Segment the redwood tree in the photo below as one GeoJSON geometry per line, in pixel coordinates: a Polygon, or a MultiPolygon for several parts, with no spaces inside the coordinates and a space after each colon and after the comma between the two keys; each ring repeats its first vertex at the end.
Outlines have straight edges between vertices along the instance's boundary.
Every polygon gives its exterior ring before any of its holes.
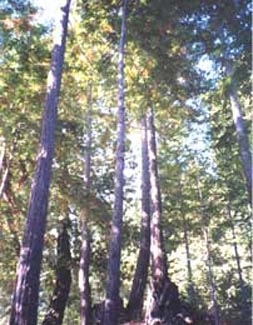
{"type": "Polygon", "coordinates": [[[162,210],[161,201],[160,186],[158,177],[157,158],[156,143],[153,111],[151,108],[148,113],[147,121],[148,129],[148,145],[150,164],[150,190],[152,209],[150,229],[151,229],[151,242],[150,244],[151,262],[152,289],[158,296],[164,286],[167,279],[167,264],[166,257],[163,245],[162,231],[161,226],[162,210]]]}
{"type": "Polygon", "coordinates": [[[151,210],[150,232],[151,232],[150,246],[151,262],[151,291],[146,314],[146,323],[150,325],[157,323],[157,324],[164,323],[172,324],[176,323],[176,319],[180,311],[181,305],[179,298],[179,295],[177,287],[169,278],[167,274],[168,269],[165,249],[163,244],[162,223],[162,206],[157,161],[156,136],[154,122],[153,110],[150,108],[147,118],[148,140],[148,151],[150,162],[150,182],[151,210]]]}
{"type": "Polygon", "coordinates": [[[12,308],[10,322],[11,325],[26,324],[37,324],[37,315],[39,292],[39,283],[43,246],[44,236],[46,224],[49,190],[51,175],[52,160],[54,153],[55,131],[57,116],[57,109],[61,80],[64,58],[67,29],[70,5],[70,0],[62,0],[54,36],[51,63],[48,79],[47,91],[41,125],[41,131],[38,156],[37,155],[36,170],[32,185],[28,208],[27,219],[17,270],[17,275],[15,287],[13,295],[12,308]]]}
{"type": "Polygon", "coordinates": [[[115,173],[115,185],[114,189],[115,193],[113,214],[112,221],[112,227],[110,248],[108,264],[108,275],[106,291],[106,295],[104,316],[103,325],[116,325],[119,312],[119,298],[120,276],[120,260],[121,248],[122,230],[123,206],[124,164],[125,138],[125,118],[124,95],[124,52],[126,33],[126,22],[127,0],[123,0],[122,13],[121,34],[120,38],[119,51],[118,74],[118,107],[117,130],[116,166],[115,173]]]}
{"type": "Polygon", "coordinates": [[[148,152],[147,133],[147,122],[145,116],[142,120],[142,186],[142,194],[141,203],[142,209],[140,243],[140,248],[135,272],[128,304],[128,312],[131,319],[135,319],[141,316],[142,309],[143,305],[144,294],[146,286],[147,280],[149,263],[150,251],[150,187],[149,164],[148,152]]]}

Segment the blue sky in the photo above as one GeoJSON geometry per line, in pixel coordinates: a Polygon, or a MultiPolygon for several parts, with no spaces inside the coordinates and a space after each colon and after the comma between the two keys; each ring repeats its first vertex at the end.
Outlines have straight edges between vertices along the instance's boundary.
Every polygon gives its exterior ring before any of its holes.
{"type": "Polygon", "coordinates": [[[57,7],[59,6],[60,0],[33,0],[33,3],[37,6],[41,8],[38,19],[43,22],[49,22],[53,20],[57,7]]]}

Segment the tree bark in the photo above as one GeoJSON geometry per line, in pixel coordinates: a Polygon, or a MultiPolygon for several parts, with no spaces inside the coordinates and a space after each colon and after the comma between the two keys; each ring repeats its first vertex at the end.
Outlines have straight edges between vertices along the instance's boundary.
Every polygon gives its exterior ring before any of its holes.
{"type": "Polygon", "coordinates": [[[152,108],[148,113],[147,121],[148,137],[148,153],[150,160],[150,169],[151,217],[150,226],[151,236],[150,243],[151,265],[151,287],[150,300],[146,312],[146,324],[150,325],[155,324],[172,324],[176,323],[176,319],[181,307],[179,298],[178,287],[168,278],[167,271],[167,262],[166,255],[163,243],[162,226],[162,208],[161,199],[159,178],[158,174],[157,159],[156,142],[154,120],[152,108]]]}
{"type": "Polygon", "coordinates": [[[146,118],[143,118],[142,121],[142,198],[141,202],[142,204],[142,208],[140,248],[137,263],[129,299],[128,307],[127,308],[130,319],[135,319],[140,318],[142,312],[144,296],[147,280],[149,263],[150,253],[150,187],[149,164],[148,152],[147,133],[147,127],[146,118]]]}
{"type": "Polygon", "coordinates": [[[123,206],[124,164],[125,138],[125,118],[124,95],[124,51],[126,35],[126,22],[127,0],[123,0],[122,13],[121,34],[120,38],[119,51],[118,74],[118,110],[117,133],[116,163],[115,178],[115,195],[112,222],[112,229],[108,265],[108,275],[106,291],[105,310],[103,324],[106,325],[116,325],[117,323],[119,312],[119,298],[120,276],[120,262],[121,246],[122,230],[123,206]]]}
{"type": "Polygon", "coordinates": [[[47,212],[52,161],[54,153],[54,133],[57,117],[57,109],[64,58],[70,0],[63,0],[59,16],[59,20],[54,37],[54,44],[51,62],[51,67],[48,78],[48,83],[47,92],[41,126],[41,132],[39,150],[37,158],[35,177],[32,184],[30,198],[28,208],[27,221],[17,269],[17,275],[12,304],[12,309],[10,321],[11,325],[33,325],[37,323],[37,315],[40,272],[47,212]]]}
{"type": "Polygon", "coordinates": [[[91,300],[90,289],[89,276],[90,254],[90,238],[88,226],[88,220],[90,212],[90,205],[89,198],[91,183],[91,145],[92,141],[91,120],[91,113],[92,91],[92,86],[90,82],[88,86],[87,97],[87,105],[86,124],[86,128],[87,136],[85,145],[86,149],[85,160],[85,177],[84,181],[85,185],[85,189],[87,193],[87,197],[86,208],[82,209],[80,217],[81,239],[80,259],[79,278],[80,302],[80,325],[86,325],[90,324],[91,316],[91,300]]]}
{"type": "Polygon", "coordinates": [[[152,279],[155,287],[159,287],[163,285],[164,280],[167,279],[167,263],[166,256],[163,244],[163,238],[161,221],[162,217],[162,210],[160,188],[157,163],[156,139],[153,112],[151,109],[148,114],[147,120],[148,132],[148,153],[150,160],[150,188],[151,204],[152,208],[151,213],[152,214],[150,227],[151,229],[151,244],[150,248],[151,258],[151,269],[152,279]]]}
{"type": "MultiPolygon", "coordinates": [[[[234,123],[237,137],[239,146],[240,154],[243,170],[245,177],[249,200],[250,204],[252,204],[252,158],[248,141],[247,134],[240,102],[237,95],[235,82],[233,80],[229,88],[228,87],[228,92],[230,100],[231,105],[231,109],[234,123]]],[[[226,72],[229,77],[233,77],[231,70],[230,64],[226,61],[226,72]]]]}
{"type": "Polygon", "coordinates": [[[80,217],[81,229],[81,241],[80,258],[79,279],[80,301],[80,325],[86,325],[90,324],[91,316],[91,302],[90,289],[89,276],[90,254],[90,239],[88,227],[88,222],[87,218],[88,218],[89,209],[82,209],[80,217]]]}
{"type": "Polygon", "coordinates": [[[65,308],[69,294],[71,283],[71,256],[70,249],[69,236],[67,230],[67,225],[63,223],[62,233],[58,236],[57,253],[56,280],[56,284],[53,295],[50,302],[49,309],[43,321],[42,325],[61,325],[63,321],[64,314],[65,308]]]}

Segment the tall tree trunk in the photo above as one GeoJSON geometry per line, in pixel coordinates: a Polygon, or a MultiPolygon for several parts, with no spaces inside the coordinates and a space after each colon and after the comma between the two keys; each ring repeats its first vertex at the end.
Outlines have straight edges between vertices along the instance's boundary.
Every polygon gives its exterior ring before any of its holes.
{"type": "Polygon", "coordinates": [[[148,152],[147,133],[147,127],[146,118],[142,118],[142,131],[142,201],[141,199],[142,207],[140,248],[137,263],[129,299],[128,307],[128,311],[130,319],[136,319],[140,317],[142,312],[144,296],[147,280],[149,263],[150,253],[150,187],[149,164],[148,152]]]}
{"type": "Polygon", "coordinates": [[[37,324],[37,313],[38,303],[39,283],[43,245],[46,222],[52,161],[54,153],[54,133],[57,117],[57,109],[58,101],[64,57],[69,11],[70,5],[70,0],[64,0],[61,7],[58,24],[54,36],[54,44],[51,62],[51,67],[48,78],[48,83],[47,92],[41,126],[41,134],[40,139],[39,152],[37,157],[36,170],[32,185],[28,209],[27,221],[17,269],[17,275],[12,304],[12,309],[10,323],[12,325],[37,324]]]}
{"type": "Polygon", "coordinates": [[[116,163],[115,178],[115,195],[112,222],[112,229],[108,265],[108,275],[106,291],[105,310],[103,324],[106,325],[116,325],[117,323],[119,311],[119,298],[120,276],[120,262],[121,246],[122,230],[123,206],[124,164],[125,136],[125,118],[124,95],[124,52],[126,33],[127,0],[123,0],[122,13],[121,34],[120,38],[119,51],[118,74],[118,110],[117,133],[116,163]]]}
{"type": "MultiPolygon", "coordinates": [[[[228,92],[231,104],[231,109],[234,123],[237,137],[238,141],[241,159],[243,170],[245,177],[246,181],[246,185],[250,204],[252,204],[252,158],[248,141],[247,134],[240,102],[237,95],[235,82],[231,82],[228,92]]],[[[226,62],[226,72],[229,77],[233,78],[231,66],[230,66],[229,62],[226,62]]]]}
{"type": "Polygon", "coordinates": [[[158,172],[157,161],[156,139],[154,121],[153,112],[151,109],[148,113],[147,121],[148,131],[148,146],[150,162],[150,191],[152,211],[151,224],[150,226],[151,230],[151,244],[150,248],[151,254],[151,269],[152,279],[155,289],[157,286],[157,289],[163,286],[166,278],[167,280],[167,263],[165,251],[163,245],[163,238],[161,221],[162,217],[162,209],[160,187],[158,172]]]}
{"type": "Polygon", "coordinates": [[[203,226],[204,242],[205,240],[206,250],[207,262],[206,262],[208,270],[208,276],[210,288],[210,296],[212,304],[212,312],[214,319],[214,321],[215,325],[219,325],[220,323],[219,317],[218,306],[216,296],[216,291],[214,278],[213,273],[212,264],[212,260],[210,242],[209,229],[208,225],[209,221],[208,222],[208,217],[206,214],[204,201],[200,183],[200,177],[198,173],[197,176],[197,186],[199,199],[201,207],[201,215],[203,226]]]}
{"type": "Polygon", "coordinates": [[[91,173],[91,144],[92,140],[91,123],[91,119],[92,87],[91,83],[88,84],[87,99],[86,129],[86,141],[85,148],[86,146],[85,163],[85,179],[84,179],[87,196],[86,208],[82,209],[80,218],[81,238],[80,262],[79,277],[80,303],[80,325],[86,325],[90,324],[91,314],[91,302],[90,289],[89,276],[90,254],[90,239],[88,227],[88,220],[90,212],[89,193],[90,195],[91,179],[90,175],[91,173]]]}
{"type": "Polygon", "coordinates": [[[146,324],[158,324],[162,323],[169,324],[174,324],[181,307],[180,304],[178,289],[176,285],[168,278],[167,271],[167,262],[166,255],[163,243],[162,226],[162,210],[160,188],[158,173],[157,161],[156,142],[154,122],[153,111],[150,110],[147,118],[148,140],[148,151],[150,162],[150,172],[151,214],[150,228],[151,236],[150,242],[151,265],[151,275],[152,279],[151,284],[151,293],[146,312],[146,324]]]}
{"type": "Polygon", "coordinates": [[[61,234],[58,236],[57,253],[56,279],[56,284],[53,295],[50,302],[49,309],[43,321],[42,325],[61,325],[63,321],[64,314],[65,308],[69,294],[71,283],[71,256],[70,249],[69,236],[67,230],[67,225],[65,221],[61,234]]]}
{"type": "Polygon", "coordinates": [[[227,206],[227,211],[228,217],[232,232],[233,246],[234,250],[234,254],[236,262],[238,275],[240,288],[241,294],[241,309],[242,319],[246,319],[246,318],[249,313],[249,307],[247,303],[247,296],[244,279],[243,280],[243,275],[241,265],[241,259],[239,254],[237,241],[236,238],[235,228],[232,214],[229,203],[227,206]]]}

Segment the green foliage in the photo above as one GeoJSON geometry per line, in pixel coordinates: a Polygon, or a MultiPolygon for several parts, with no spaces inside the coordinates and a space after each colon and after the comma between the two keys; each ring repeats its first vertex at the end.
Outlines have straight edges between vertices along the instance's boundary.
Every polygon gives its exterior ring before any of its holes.
{"type": "MultiPolygon", "coordinates": [[[[200,310],[210,308],[210,298],[203,227],[208,225],[216,289],[222,318],[245,321],[241,316],[241,290],[234,250],[231,223],[227,215],[227,206],[231,208],[246,294],[249,301],[251,241],[250,231],[251,227],[244,182],[227,95],[228,88],[236,81],[246,121],[250,128],[249,56],[249,1],[240,1],[237,8],[226,1],[209,1],[200,5],[198,1],[145,1],[129,2],[128,32],[125,67],[127,127],[128,136],[124,226],[121,261],[121,294],[126,305],[137,258],[140,232],[140,201],[135,189],[139,187],[139,159],[137,122],[149,106],[154,106],[158,142],[159,168],[163,206],[163,224],[165,247],[169,263],[169,274],[186,300],[200,310]],[[212,79],[203,80],[203,74],[198,74],[198,59],[207,53],[217,69],[212,79]],[[189,296],[189,277],[187,265],[185,232],[187,232],[195,297],[189,296]],[[234,73],[229,77],[224,76],[220,59],[224,53],[233,61],[234,73]],[[200,175],[206,215],[205,221],[201,216],[196,177],[200,175]],[[222,33],[216,28],[219,21],[223,22],[222,33]],[[227,33],[227,42],[220,36],[227,33]],[[199,167],[194,163],[197,158],[199,167]]],[[[52,182],[50,189],[50,203],[41,279],[40,321],[46,311],[55,280],[56,242],[61,220],[67,216],[71,219],[71,244],[73,280],[64,323],[79,323],[78,269],[80,241],[79,217],[81,209],[87,205],[87,195],[83,181],[85,145],[88,86],[92,83],[92,131],[91,202],[89,220],[92,250],[90,279],[93,303],[99,303],[104,297],[107,259],[113,197],[114,160],[116,132],[117,80],[117,51],[120,19],[118,1],[78,1],[72,11],[60,99],[52,182]]],[[[32,178],[35,164],[41,114],[45,94],[46,76],[49,69],[51,40],[46,27],[36,21],[35,9],[25,1],[2,1],[0,5],[0,134],[1,152],[5,150],[5,161],[0,172],[2,181],[7,162],[13,154],[10,165],[9,190],[1,199],[0,254],[0,318],[4,317],[8,308],[14,280],[17,257],[17,245],[15,234],[21,240],[32,178]],[[11,148],[15,138],[16,144],[13,153],[11,148]]]]}

